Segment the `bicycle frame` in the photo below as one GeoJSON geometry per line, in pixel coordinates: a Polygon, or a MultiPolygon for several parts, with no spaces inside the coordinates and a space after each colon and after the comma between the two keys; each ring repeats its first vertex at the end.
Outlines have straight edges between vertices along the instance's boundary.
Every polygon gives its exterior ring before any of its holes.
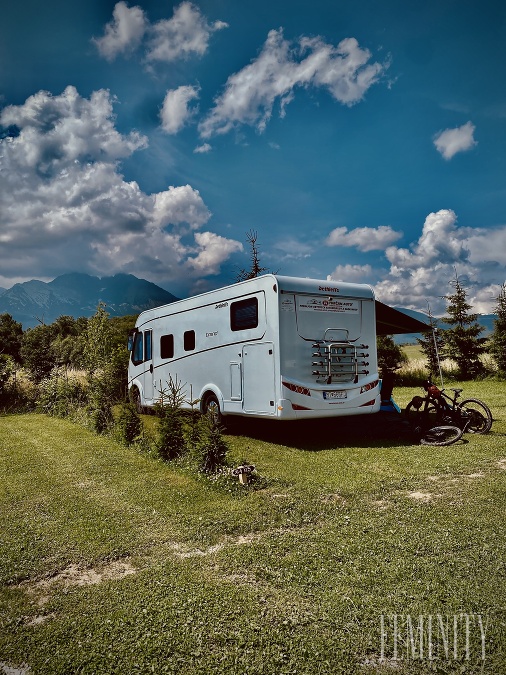
{"type": "Polygon", "coordinates": [[[492,415],[487,405],[477,399],[466,399],[459,402],[460,395],[463,389],[453,389],[453,396],[446,394],[444,389],[440,389],[429,379],[424,382],[423,387],[426,393],[425,397],[415,396],[411,401],[406,410],[409,415],[409,410],[415,411],[419,418],[418,423],[427,427],[432,421],[437,425],[448,424],[457,426],[464,431],[469,431],[473,433],[486,433],[490,430],[492,423],[492,415]],[[430,419],[432,412],[434,419],[430,419]]]}

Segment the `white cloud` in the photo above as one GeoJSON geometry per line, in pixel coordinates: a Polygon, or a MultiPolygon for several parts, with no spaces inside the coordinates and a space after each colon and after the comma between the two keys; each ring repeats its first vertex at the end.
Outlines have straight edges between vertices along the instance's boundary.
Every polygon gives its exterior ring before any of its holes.
{"type": "Polygon", "coordinates": [[[478,264],[486,262],[499,264],[506,267],[506,224],[500,227],[485,229],[477,229],[470,232],[466,243],[469,250],[469,259],[474,264],[478,264]]]}
{"type": "Polygon", "coordinates": [[[326,245],[333,246],[354,247],[361,251],[366,252],[374,250],[383,250],[388,246],[402,237],[402,233],[394,230],[389,226],[380,226],[376,228],[365,227],[349,230],[345,227],[340,227],[333,230],[329,235],[325,241],[326,245]]]}
{"type": "Polygon", "coordinates": [[[120,53],[125,55],[137,49],[144,40],[146,62],[170,62],[194,55],[201,56],[207,51],[211,34],[229,26],[223,21],[208,22],[201,13],[199,8],[187,0],[174,8],[172,18],[150,23],[142,9],[137,6],[131,8],[122,0],[114,6],[112,21],[105,25],[103,37],[92,39],[100,54],[109,61],[114,60],[120,53]]]}
{"type": "Polygon", "coordinates": [[[490,231],[482,228],[458,227],[456,214],[451,210],[441,210],[426,217],[420,238],[408,249],[391,246],[386,249],[386,256],[390,264],[390,269],[384,279],[375,286],[378,298],[389,304],[426,311],[428,301],[434,314],[445,314],[446,302],[442,297],[451,291],[450,283],[457,273],[464,283],[468,292],[468,300],[476,312],[492,312],[494,292],[506,277],[506,258],[504,243],[506,239],[506,227],[496,228],[490,240],[490,231]]]}
{"type": "Polygon", "coordinates": [[[243,251],[243,245],[237,241],[227,239],[211,232],[197,232],[195,235],[195,240],[200,250],[195,258],[189,258],[188,262],[190,266],[201,273],[205,271],[205,274],[218,274],[220,270],[220,266],[232,253],[236,252],[243,251]]]}
{"type": "Polygon", "coordinates": [[[32,277],[51,278],[61,273],[76,270],[100,274],[127,271],[157,280],[168,280],[183,276],[214,274],[223,260],[240,246],[239,242],[220,237],[220,254],[211,255],[215,235],[206,232],[207,239],[200,240],[198,229],[208,222],[211,215],[198,191],[189,185],[174,187],[151,195],[144,193],[135,181],[127,182],[119,172],[119,160],[146,146],[147,140],[135,131],[124,136],[115,129],[111,95],[105,91],[94,92],[89,99],[82,98],[73,87],[68,87],[60,96],[39,91],[22,105],[6,107],[0,114],[0,125],[17,127],[18,134],[0,139],[0,267],[4,279],[18,279],[27,273],[32,277]]]}
{"type": "Polygon", "coordinates": [[[421,236],[416,244],[412,246],[410,250],[391,246],[386,249],[386,255],[393,268],[406,268],[415,269],[421,266],[427,267],[433,265],[452,265],[468,260],[469,252],[465,245],[465,236],[463,230],[459,231],[456,224],[457,220],[456,214],[451,210],[441,210],[436,213],[429,214],[424,223],[421,236]]]}
{"type": "Polygon", "coordinates": [[[144,12],[140,7],[136,6],[129,8],[125,2],[121,1],[115,5],[113,12],[113,20],[105,26],[105,35],[100,38],[93,38],[92,42],[95,44],[100,54],[105,58],[110,61],[114,60],[118,54],[131,52],[138,48],[146,31],[147,21],[144,12]]]}
{"type": "Polygon", "coordinates": [[[202,56],[207,50],[210,37],[212,33],[227,27],[225,22],[217,21],[210,25],[198,8],[190,2],[183,2],[178,6],[174,8],[173,17],[167,20],[162,20],[150,26],[150,34],[148,40],[146,57],[148,61],[170,62],[182,58],[186,58],[192,55],[202,56]]]}
{"type": "Polygon", "coordinates": [[[363,265],[357,265],[348,264],[344,265],[338,265],[332,273],[326,277],[328,281],[342,281],[360,283],[368,283],[372,281],[373,273],[373,269],[369,264],[363,265]]]}
{"type": "Polygon", "coordinates": [[[271,30],[258,57],[243,69],[229,77],[223,93],[216,99],[214,107],[198,127],[203,138],[209,138],[216,134],[224,134],[240,124],[256,126],[259,131],[263,131],[272,114],[275,102],[279,101],[281,117],[285,114],[287,105],[293,99],[295,87],[317,86],[326,88],[337,101],[346,105],[353,105],[362,99],[367,91],[379,78],[389,64],[369,63],[371,55],[368,50],[360,48],[354,37],[343,40],[335,47],[326,43],[320,38],[301,38],[295,49],[284,39],[282,30],[271,30]]]}
{"type": "Polygon", "coordinates": [[[209,152],[212,150],[212,146],[208,143],[203,143],[205,144],[200,145],[195,148],[193,152],[197,154],[204,154],[209,152]]]}
{"type": "Polygon", "coordinates": [[[448,129],[438,133],[434,138],[434,145],[440,153],[446,160],[450,160],[453,156],[459,152],[467,151],[477,144],[474,138],[475,127],[469,120],[467,123],[458,128],[448,129]]]}
{"type": "Polygon", "coordinates": [[[280,256],[277,252],[275,256],[266,251],[266,257],[275,257],[277,261],[290,260],[305,259],[310,257],[313,249],[311,245],[300,241],[292,237],[286,237],[275,243],[272,248],[278,252],[278,251],[282,254],[280,256]]]}
{"type": "Polygon", "coordinates": [[[188,104],[193,100],[199,98],[199,93],[197,87],[187,86],[181,86],[176,89],[167,91],[160,114],[161,123],[163,130],[169,134],[176,134],[184,127],[188,120],[195,114],[196,110],[189,109],[188,104]]]}

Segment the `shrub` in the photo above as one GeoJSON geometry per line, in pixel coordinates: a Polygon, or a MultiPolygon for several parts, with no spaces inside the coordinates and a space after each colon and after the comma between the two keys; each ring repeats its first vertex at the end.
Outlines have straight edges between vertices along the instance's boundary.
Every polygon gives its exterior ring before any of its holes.
{"type": "Polygon", "coordinates": [[[176,375],[174,379],[169,375],[166,388],[160,391],[160,401],[155,408],[160,417],[158,429],[157,449],[159,454],[163,459],[167,460],[179,458],[185,453],[187,449],[184,432],[181,406],[185,400],[184,389],[186,385],[181,382],[176,375]]]}
{"type": "Polygon", "coordinates": [[[39,411],[57,417],[62,417],[73,416],[79,408],[86,404],[87,398],[87,389],[85,384],[78,379],[69,375],[65,369],[61,368],[54,368],[49,377],[42,380],[39,384],[37,402],[36,406],[39,411]]]}
{"type": "Polygon", "coordinates": [[[183,429],[182,415],[180,409],[170,407],[166,406],[161,408],[162,412],[159,423],[158,430],[157,449],[161,458],[167,460],[175,459],[180,457],[186,452],[186,444],[183,429]]]}
{"type": "Polygon", "coordinates": [[[115,427],[119,440],[127,445],[131,445],[140,435],[142,430],[142,425],[141,420],[137,412],[135,405],[131,403],[123,403],[117,418],[115,427]]]}
{"type": "Polygon", "coordinates": [[[200,438],[198,448],[200,459],[200,463],[199,470],[205,473],[216,473],[227,464],[227,454],[229,449],[222,435],[222,428],[206,415],[202,416],[199,424],[200,430],[200,438]]]}
{"type": "Polygon", "coordinates": [[[14,361],[12,357],[6,354],[0,354],[0,395],[1,397],[6,387],[8,382],[15,371],[15,365],[14,361]]]}

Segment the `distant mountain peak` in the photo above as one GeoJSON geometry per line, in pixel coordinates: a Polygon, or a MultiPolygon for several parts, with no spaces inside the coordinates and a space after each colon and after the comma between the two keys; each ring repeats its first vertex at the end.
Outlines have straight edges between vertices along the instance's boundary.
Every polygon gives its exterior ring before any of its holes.
{"type": "Polygon", "coordinates": [[[47,325],[62,315],[79,316],[93,316],[100,301],[104,302],[107,310],[111,316],[120,316],[139,313],[147,309],[170,303],[178,299],[172,294],[153,283],[130,274],[123,273],[101,278],[83,273],[74,272],[61,275],[47,283],[37,280],[32,280],[14,285],[11,289],[0,291],[0,313],[9,313],[26,328],[35,326],[39,322],[37,317],[42,318],[47,325]]]}

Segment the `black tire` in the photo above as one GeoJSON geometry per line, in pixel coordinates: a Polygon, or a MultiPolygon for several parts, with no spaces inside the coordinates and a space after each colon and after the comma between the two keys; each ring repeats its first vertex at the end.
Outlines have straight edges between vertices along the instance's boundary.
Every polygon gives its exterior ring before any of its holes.
{"type": "Polygon", "coordinates": [[[133,387],[130,391],[130,399],[133,404],[135,407],[138,414],[142,414],[143,412],[143,407],[141,404],[141,398],[139,390],[135,387],[133,387]]]}
{"type": "Polygon", "coordinates": [[[202,408],[202,412],[209,417],[214,424],[221,425],[223,420],[218,399],[215,394],[210,393],[205,397],[202,408]]]}
{"type": "Polygon", "coordinates": [[[439,446],[445,446],[453,444],[461,438],[463,434],[463,430],[455,426],[437,426],[429,429],[423,433],[420,439],[420,443],[424,445],[439,446]]]}
{"type": "Polygon", "coordinates": [[[408,405],[403,413],[413,429],[424,429],[435,426],[439,423],[440,419],[439,411],[435,405],[429,404],[427,408],[425,408],[425,399],[420,407],[420,397],[415,397],[408,405]]]}
{"type": "Polygon", "coordinates": [[[492,418],[492,414],[488,406],[481,401],[476,399],[466,399],[459,404],[459,408],[462,413],[461,418],[464,425],[468,422],[465,431],[472,433],[483,434],[488,433],[491,429],[493,420],[492,418]],[[470,421],[468,421],[470,416],[470,421]]]}

